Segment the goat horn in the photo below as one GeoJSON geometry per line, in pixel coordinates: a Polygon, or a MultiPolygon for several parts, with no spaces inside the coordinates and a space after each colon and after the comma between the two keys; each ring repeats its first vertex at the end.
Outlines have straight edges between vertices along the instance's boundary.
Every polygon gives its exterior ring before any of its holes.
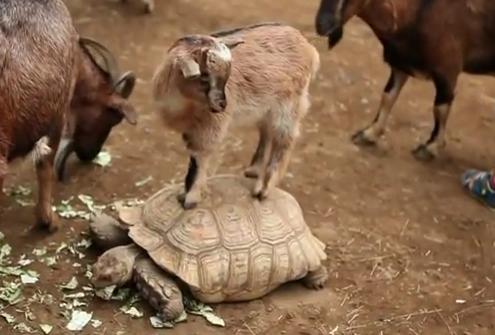
{"type": "Polygon", "coordinates": [[[66,170],[66,162],[71,153],[74,151],[73,141],[70,137],[69,139],[65,138],[67,139],[62,139],[59,145],[55,158],[54,162],[54,166],[58,181],[67,181],[66,170]]]}
{"type": "Polygon", "coordinates": [[[80,37],[79,42],[82,47],[83,47],[97,67],[105,73],[106,73],[111,77],[112,81],[116,81],[119,71],[116,59],[110,50],[106,47],[100,43],[92,39],[88,38],[80,37]],[[102,60],[104,64],[98,61],[98,56],[102,60]]]}
{"type": "Polygon", "coordinates": [[[115,82],[114,87],[114,91],[124,98],[125,99],[127,99],[131,94],[134,88],[136,80],[136,77],[133,72],[129,71],[125,73],[115,82]]]}

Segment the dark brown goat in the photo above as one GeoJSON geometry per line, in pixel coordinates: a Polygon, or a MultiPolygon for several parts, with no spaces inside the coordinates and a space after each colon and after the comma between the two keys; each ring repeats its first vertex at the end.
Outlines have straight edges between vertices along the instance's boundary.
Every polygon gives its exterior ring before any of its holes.
{"type": "Polygon", "coordinates": [[[495,1],[491,0],[322,0],[316,19],[316,31],[323,36],[328,36],[330,48],[336,45],[343,35],[343,26],[352,16],[358,16],[368,24],[381,42],[384,49],[384,58],[391,68],[391,75],[385,87],[378,113],[372,124],[354,135],[353,140],[357,145],[373,145],[383,133],[390,112],[409,76],[425,77],[433,81],[436,89],[436,95],[434,103],[434,127],[428,141],[412,151],[418,159],[426,160],[433,159],[445,145],[445,129],[452,103],[458,78],[462,72],[474,74],[495,74],[495,1]]]}
{"type": "MultiPolygon", "coordinates": [[[[129,73],[117,81],[99,65],[96,59],[89,51],[89,46],[96,44],[79,38],[74,28],[69,12],[61,0],[1,0],[0,5],[0,91],[0,191],[7,172],[7,164],[16,158],[24,156],[32,151],[37,172],[39,189],[36,216],[38,224],[53,230],[57,228],[56,219],[51,208],[53,176],[53,164],[64,127],[66,131],[67,141],[81,158],[88,159],[97,154],[113,126],[125,116],[134,123],[135,115],[131,105],[124,99],[131,93],[135,78],[129,73]]],[[[70,150],[63,149],[61,153],[60,167],[63,168],[64,157],[70,150]]]]}

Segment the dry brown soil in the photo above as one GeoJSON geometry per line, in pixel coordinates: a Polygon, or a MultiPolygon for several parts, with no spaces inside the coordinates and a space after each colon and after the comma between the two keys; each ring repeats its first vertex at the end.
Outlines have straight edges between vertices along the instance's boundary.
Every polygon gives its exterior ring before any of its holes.
{"type": "MultiPolygon", "coordinates": [[[[367,150],[357,148],[349,140],[352,133],[368,124],[373,118],[388,71],[381,58],[381,46],[366,25],[356,19],[348,24],[343,42],[332,52],[327,51],[325,39],[317,38],[313,28],[314,14],[318,5],[317,0],[254,0],[250,1],[176,0],[157,0],[157,11],[151,16],[142,16],[140,4],[134,0],[125,5],[103,0],[67,0],[80,33],[102,40],[116,53],[123,69],[133,69],[140,78],[132,100],[141,111],[138,127],[122,124],[111,136],[106,147],[114,156],[111,167],[83,166],[74,160],[70,164],[72,179],[67,185],[57,184],[56,202],[78,194],[91,194],[100,204],[127,197],[144,199],[168,183],[179,180],[185,173],[187,158],[180,136],[164,129],[150,107],[150,78],[165,49],[173,40],[186,33],[203,32],[261,21],[284,21],[302,30],[321,52],[322,69],[312,89],[312,108],[304,122],[302,135],[294,153],[288,176],[281,186],[296,196],[314,233],[327,244],[329,281],[324,290],[317,292],[307,290],[298,283],[289,284],[262,299],[243,304],[221,304],[214,308],[227,321],[226,329],[214,328],[197,316],[171,330],[153,330],[149,325],[147,308],[145,318],[133,320],[118,311],[119,304],[93,299],[88,309],[104,324],[96,330],[88,326],[81,334],[169,334],[185,335],[234,334],[240,335],[269,334],[377,334],[470,334],[482,335],[495,334],[494,249],[493,213],[468,197],[459,183],[460,174],[468,167],[491,168],[495,160],[493,128],[495,124],[495,82],[489,77],[463,76],[460,81],[457,98],[448,127],[448,146],[444,155],[432,163],[417,162],[409,151],[428,137],[432,124],[431,108],[433,92],[431,83],[413,80],[406,87],[393,113],[386,134],[378,148],[367,150]],[[153,181],[140,188],[133,183],[152,175],[153,181]]],[[[64,220],[61,230],[52,236],[32,229],[32,210],[19,205],[11,198],[5,198],[0,205],[0,229],[14,249],[15,256],[49,244],[77,239],[80,233],[87,230],[87,221],[64,220]]],[[[224,160],[218,172],[241,173],[255,147],[256,137],[253,131],[232,132],[225,146],[224,160]]],[[[80,268],[73,268],[74,258],[66,258],[55,270],[37,262],[32,267],[41,273],[40,283],[23,290],[26,297],[38,290],[60,296],[57,286],[76,273],[81,283],[87,283],[80,268]]],[[[35,322],[56,325],[52,334],[68,334],[56,303],[51,305],[31,304],[35,322]]],[[[13,165],[6,186],[27,185],[36,188],[32,167],[26,162],[13,165]]],[[[15,333],[0,319],[0,335],[15,333]]],[[[80,262],[84,265],[94,261],[97,253],[92,252],[80,262]]],[[[13,307],[9,311],[22,318],[13,307]]]]}

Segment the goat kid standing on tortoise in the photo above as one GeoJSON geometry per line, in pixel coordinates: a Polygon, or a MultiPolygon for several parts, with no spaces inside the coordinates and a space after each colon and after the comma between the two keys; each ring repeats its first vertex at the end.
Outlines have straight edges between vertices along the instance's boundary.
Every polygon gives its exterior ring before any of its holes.
{"type": "Polygon", "coordinates": [[[495,74],[495,2],[491,0],[322,0],[316,19],[316,31],[323,36],[328,36],[330,48],[335,46],[343,36],[343,27],[350,18],[357,15],[369,25],[384,47],[384,58],[391,68],[390,78],[386,84],[377,116],[371,125],[353,136],[353,141],[360,145],[373,145],[383,133],[390,112],[409,76],[417,76],[426,77],[433,81],[436,91],[433,111],[434,115],[434,126],[429,140],[413,151],[417,159],[428,160],[433,159],[445,145],[445,128],[454,98],[455,89],[459,75],[463,72],[474,74],[495,74]]]}
{"type": "Polygon", "coordinates": [[[194,208],[201,199],[207,176],[207,170],[214,152],[219,150],[230,126],[243,126],[256,125],[259,130],[259,144],[245,175],[257,179],[252,195],[263,199],[284,175],[295,140],[298,135],[300,122],[309,108],[308,88],[319,67],[319,55],[315,48],[294,28],[278,24],[259,24],[208,35],[187,36],[176,41],[169,50],[164,61],[158,68],[154,77],[154,98],[165,123],[174,130],[181,132],[191,154],[190,163],[185,182],[185,193],[182,200],[185,209],[194,208]]]}
{"type": "Polygon", "coordinates": [[[79,39],[66,6],[61,0],[1,0],[0,5],[0,129],[0,191],[7,172],[8,163],[33,151],[39,187],[36,214],[37,223],[51,230],[57,229],[56,219],[51,206],[54,161],[64,129],[67,137],[64,145],[58,152],[57,169],[62,170],[67,155],[74,150],[81,160],[91,160],[98,154],[112,127],[126,117],[131,123],[135,123],[135,111],[126,99],[132,91],[134,80],[132,73],[127,73],[118,79],[112,76],[97,64],[89,49],[96,47],[102,49],[101,45],[86,39],[79,39]]]}

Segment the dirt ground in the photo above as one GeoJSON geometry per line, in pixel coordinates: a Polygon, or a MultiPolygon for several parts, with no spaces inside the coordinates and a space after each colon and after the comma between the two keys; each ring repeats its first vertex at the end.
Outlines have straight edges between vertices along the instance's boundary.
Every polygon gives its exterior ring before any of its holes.
{"type": "MultiPolygon", "coordinates": [[[[125,5],[103,0],[67,0],[80,33],[101,41],[117,54],[122,68],[134,70],[140,78],[132,99],[139,109],[140,119],[137,128],[123,123],[113,132],[105,148],[113,155],[110,167],[84,166],[72,159],[70,166],[72,178],[67,185],[57,184],[56,202],[80,194],[90,194],[99,204],[130,197],[144,199],[171,181],[180,180],[185,173],[187,158],[180,136],[164,129],[150,106],[150,78],[165,49],[173,40],[186,33],[203,32],[262,21],[284,21],[300,29],[321,51],[322,68],[312,90],[312,109],[304,121],[302,135],[295,150],[288,175],[282,185],[299,200],[308,223],[318,237],[327,244],[328,266],[331,277],[324,290],[317,292],[307,290],[298,283],[288,284],[262,299],[247,303],[216,305],[214,310],[227,321],[225,329],[212,327],[199,317],[192,317],[172,330],[153,330],[149,324],[150,309],[145,308],[145,318],[133,319],[119,311],[119,305],[94,298],[86,309],[104,323],[97,329],[87,326],[81,334],[164,334],[191,335],[234,334],[238,335],[279,334],[321,335],[326,334],[433,334],[482,335],[495,334],[494,243],[493,213],[467,196],[458,179],[465,168],[491,168],[495,161],[493,128],[495,124],[495,81],[490,78],[467,76],[461,78],[456,102],[448,127],[448,146],[445,154],[433,163],[417,162],[409,152],[427,138],[433,123],[431,109],[433,92],[431,83],[414,80],[407,85],[393,113],[385,136],[377,149],[361,150],[349,142],[352,133],[367,125],[373,118],[388,71],[381,58],[381,47],[367,26],[358,20],[348,23],[342,44],[329,53],[325,40],[316,36],[313,23],[318,1],[296,0],[215,1],[211,0],[157,0],[157,11],[151,16],[142,16],[140,4],[135,0],[125,5]],[[134,183],[152,176],[152,181],[138,188],[134,183]]],[[[61,230],[52,236],[32,229],[32,209],[20,206],[12,197],[5,197],[0,206],[0,229],[13,249],[14,258],[44,246],[52,250],[62,242],[76,240],[89,228],[85,220],[63,220],[61,230]]],[[[89,283],[83,275],[86,265],[94,261],[97,253],[90,249],[88,256],[78,261],[83,266],[74,268],[75,258],[64,257],[54,269],[36,261],[31,267],[40,273],[40,281],[35,285],[26,286],[23,293],[26,298],[37,292],[52,293],[57,301],[52,304],[31,303],[30,308],[36,319],[28,324],[46,323],[55,326],[52,334],[68,334],[58,303],[62,293],[57,286],[76,275],[82,285],[89,283]]],[[[219,172],[241,173],[256,145],[256,133],[249,131],[231,133],[219,172]]],[[[37,189],[30,162],[19,162],[12,166],[6,187],[24,185],[37,189]]],[[[0,334],[18,334],[1,319],[0,334]]],[[[24,316],[13,306],[4,309],[22,320],[24,316]]]]}

